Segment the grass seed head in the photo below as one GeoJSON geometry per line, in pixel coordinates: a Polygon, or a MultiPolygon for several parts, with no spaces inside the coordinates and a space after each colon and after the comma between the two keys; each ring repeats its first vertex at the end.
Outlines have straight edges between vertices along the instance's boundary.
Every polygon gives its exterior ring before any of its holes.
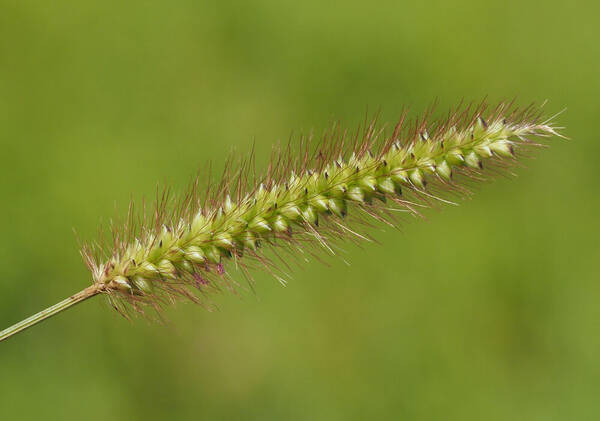
{"type": "Polygon", "coordinates": [[[224,289],[235,290],[237,284],[229,277],[226,267],[234,265],[251,279],[251,269],[258,266],[281,280],[291,261],[297,261],[315,245],[333,253],[337,242],[369,239],[360,230],[369,226],[372,219],[396,226],[403,212],[419,216],[421,209],[468,193],[468,187],[487,173],[491,175],[506,171],[533,147],[540,146],[539,139],[557,135],[557,129],[548,121],[541,121],[539,109],[533,106],[522,109],[513,108],[511,104],[502,103],[492,109],[485,104],[475,108],[460,107],[452,111],[446,119],[429,122],[425,119],[407,125],[405,113],[390,135],[374,121],[352,136],[336,125],[315,148],[307,139],[301,139],[299,150],[293,151],[291,145],[274,153],[267,172],[261,176],[250,177],[254,172],[253,156],[235,165],[229,163],[219,183],[210,183],[202,192],[197,179],[185,195],[175,199],[166,191],[159,195],[151,215],[135,212],[132,205],[126,223],[112,231],[112,240],[108,246],[84,246],[82,253],[96,283],[108,297],[116,309],[125,314],[131,309],[143,312],[149,306],[157,310],[179,296],[198,302],[200,296],[224,289]],[[268,256],[263,252],[266,247],[273,252],[268,256]]]}

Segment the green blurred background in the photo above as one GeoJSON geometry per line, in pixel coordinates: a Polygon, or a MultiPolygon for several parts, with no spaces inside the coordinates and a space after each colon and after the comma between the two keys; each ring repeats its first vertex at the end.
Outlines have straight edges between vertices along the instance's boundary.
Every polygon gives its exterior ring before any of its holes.
{"type": "Polygon", "coordinates": [[[199,167],[212,160],[216,173],[232,149],[246,154],[255,141],[260,165],[265,163],[272,144],[293,132],[322,131],[334,117],[350,128],[362,121],[366,111],[381,109],[382,120],[394,121],[405,104],[415,116],[438,98],[440,114],[461,100],[517,98],[522,104],[548,99],[548,115],[569,107],[558,119],[571,141],[556,140],[512,180],[500,180],[482,187],[473,200],[429,214],[428,222],[409,223],[401,233],[388,230],[375,233],[383,245],[349,246],[346,261],[330,258],[330,268],[316,262],[296,272],[285,289],[265,273],[256,273],[256,294],[215,297],[220,310],[212,313],[184,302],[166,313],[171,323],[163,327],[138,319],[131,325],[96,298],[0,345],[0,419],[22,420],[284,419],[289,420],[405,419],[508,420],[599,419],[600,391],[599,176],[600,35],[598,2],[471,1],[407,3],[394,2],[255,1],[251,2],[59,1],[0,0],[0,234],[0,329],[85,287],[91,279],[81,261],[72,227],[85,239],[94,239],[98,223],[125,212],[129,198],[152,197],[158,182],[182,188],[199,167]]]}

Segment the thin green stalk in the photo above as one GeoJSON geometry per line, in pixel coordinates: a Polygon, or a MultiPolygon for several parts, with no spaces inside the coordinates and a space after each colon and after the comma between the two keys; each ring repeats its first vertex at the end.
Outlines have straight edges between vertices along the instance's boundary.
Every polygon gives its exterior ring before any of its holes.
{"type": "Polygon", "coordinates": [[[12,336],[63,311],[99,293],[100,290],[95,284],[89,287],[48,308],[37,313],[28,318],[23,320],[0,332],[0,342],[12,336]]]}

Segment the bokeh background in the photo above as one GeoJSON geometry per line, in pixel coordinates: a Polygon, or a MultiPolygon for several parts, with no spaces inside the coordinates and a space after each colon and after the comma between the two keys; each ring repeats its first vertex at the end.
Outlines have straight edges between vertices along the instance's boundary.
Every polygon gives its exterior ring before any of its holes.
{"type": "Polygon", "coordinates": [[[597,2],[523,1],[344,2],[260,0],[251,2],[67,1],[0,0],[0,329],[85,287],[91,279],[80,259],[73,227],[83,239],[94,239],[98,224],[125,212],[129,198],[152,197],[158,182],[181,190],[198,168],[212,160],[216,174],[232,149],[245,154],[255,142],[259,163],[264,164],[273,142],[302,131],[319,133],[334,119],[355,128],[368,111],[381,110],[381,120],[393,121],[406,104],[416,116],[437,98],[439,114],[461,100],[517,98],[521,104],[548,99],[547,114],[568,108],[558,119],[571,141],[556,140],[512,180],[500,180],[483,186],[473,200],[428,215],[428,220],[406,225],[402,233],[383,229],[375,235],[382,245],[349,246],[345,260],[329,259],[331,267],[316,263],[296,271],[286,288],[264,273],[256,273],[256,293],[215,297],[220,311],[210,312],[183,302],[166,313],[170,321],[165,327],[138,320],[131,325],[96,298],[0,345],[0,418],[20,420],[52,419],[69,420],[255,419],[316,420],[389,419],[524,420],[599,419],[600,411],[599,157],[600,52],[597,2]]]}

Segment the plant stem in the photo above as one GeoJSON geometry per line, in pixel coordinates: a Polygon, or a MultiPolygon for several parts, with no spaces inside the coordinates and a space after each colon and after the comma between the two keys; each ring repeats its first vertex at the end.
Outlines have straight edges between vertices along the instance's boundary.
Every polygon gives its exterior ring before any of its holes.
{"type": "Polygon", "coordinates": [[[89,298],[98,294],[100,290],[97,285],[93,285],[48,308],[37,313],[27,318],[0,332],[0,342],[40,322],[89,298]]]}

